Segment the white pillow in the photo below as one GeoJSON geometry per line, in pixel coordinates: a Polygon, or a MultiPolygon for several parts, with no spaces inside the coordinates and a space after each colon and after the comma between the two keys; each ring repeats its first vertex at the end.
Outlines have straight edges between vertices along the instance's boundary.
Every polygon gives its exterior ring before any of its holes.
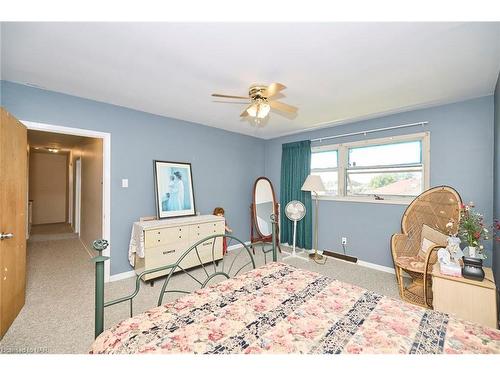
{"type": "Polygon", "coordinates": [[[421,259],[425,259],[428,251],[430,247],[438,245],[445,247],[447,246],[447,242],[448,236],[445,234],[423,223],[421,235],[421,247],[418,255],[421,259]]]}
{"type": "Polygon", "coordinates": [[[436,246],[436,243],[426,238],[423,238],[422,240],[421,247],[420,252],[421,250],[422,257],[425,257],[429,248],[436,246]]]}

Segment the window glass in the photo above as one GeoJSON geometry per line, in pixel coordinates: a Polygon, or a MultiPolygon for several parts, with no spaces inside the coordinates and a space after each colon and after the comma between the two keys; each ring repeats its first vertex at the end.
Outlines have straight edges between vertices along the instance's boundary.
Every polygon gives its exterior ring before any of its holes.
{"type": "Polygon", "coordinates": [[[354,197],[367,197],[375,200],[377,195],[386,200],[418,196],[426,187],[425,178],[426,174],[428,146],[427,136],[423,134],[416,134],[411,139],[409,136],[401,137],[374,139],[363,142],[363,146],[358,142],[333,145],[329,148],[324,146],[311,149],[311,173],[320,176],[326,188],[326,192],[317,192],[320,195],[345,198],[354,197]]]}
{"type": "Polygon", "coordinates": [[[410,142],[406,142],[380,145],[350,148],[348,153],[349,167],[360,167],[381,166],[396,165],[419,164],[421,163],[421,141],[414,141],[410,142]]]}
{"type": "Polygon", "coordinates": [[[337,166],[337,150],[332,150],[328,151],[313,152],[311,155],[311,169],[315,169],[336,168],[337,166]]]}
{"type": "Polygon", "coordinates": [[[319,195],[338,195],[338,172],[336,171],[324,171],[322,172],[312,172],[313,175],[317,175],[321,176],[321,178],[326,190],[325,192],[318,192],[319,195]]]}
{"type": "Polygon", "coordinates": [[[382,195],[405,196],[416,196],[422,192],[422,182],[423,174],[421,170],[407,171],[400,171],[388,169],[376,171],[370,170],[351,170],[347,172],[347,195],[382,195]]]}

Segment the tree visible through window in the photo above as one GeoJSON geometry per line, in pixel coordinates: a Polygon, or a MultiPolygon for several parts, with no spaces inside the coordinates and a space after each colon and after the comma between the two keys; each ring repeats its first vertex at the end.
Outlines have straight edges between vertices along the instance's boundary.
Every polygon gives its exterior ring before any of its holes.
{"type": "Polygon", "coordinates": [[[413,139],[397,140],[380,139],[359,143],[334,145],[320,148],[313,148],[311,167],[313,174],[320,174],[327,189],[326,195],[376,197],[382,199],[389,199],[393,197],[413,197],[421,193],[425,189],[424,164],[424,140],[427,135],[416,135],[413,139]]]}

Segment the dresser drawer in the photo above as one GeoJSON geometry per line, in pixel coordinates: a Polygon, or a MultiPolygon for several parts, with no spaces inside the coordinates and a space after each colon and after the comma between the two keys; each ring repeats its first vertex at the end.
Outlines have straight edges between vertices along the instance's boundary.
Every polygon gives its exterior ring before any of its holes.
{"type": "Polygon", "coordinates": [[[219,222],[204,223],[196,224],[189,227],[189,238],[191,243],[194,243],[202,239],[211,235],[220,234],[225,234],[225,225],[223,221],[217,221],[219,222]]]}
{"type": "MultiPolygon", "coordinates": [[[[217,238],[215,239],[211,239],[204,242],[197,246],[200,257],[203,263],[211,262],[214,260],[218,260],[222,258],[222,238],[217,238]],[[213,257],[212,254],[212,248],[213,250],[213,257]]],[[[199,261],[196,257],[197,262],[197,265],[199,265],[199,261]]],[[[196,253],[193,249],[195,256],[196,256],[196,253]]]]}
{"type": "MultiPolygon", "coordinates": [[[[179,244],[163,246],[148,249],[145,251],[146,267],[149,269],[176,263],[179,258],[192,246],[188,243],[179,243],[179,244]]],[[[198,253],[203,263],[212,261],[212,247],[215,260],[222,258],[222,238],[218,238],[205,241],[197,246],[198,253]]],[[[183,267],[191,267],[200,265],[196,251],[194,248],[180,264],[183,267]]]]}
{"type": "Polygon", "coordinates": [[[178,244],[150,248],[145,251],[146,267],[148,269],[150,269],[176,263],[180,256],[189,248],[188,243],[176,243],[178,244]]]}
{"type": "Polygon", "coordinates": [[[147,230],[144,235],[145,236],[144,241],[145,248],[151,248],[174,243],[187,242],[189,237],[189,231],[188,227],[184,226],[180,226],[178,227],[173,227],[157,229],[147,230]]]}

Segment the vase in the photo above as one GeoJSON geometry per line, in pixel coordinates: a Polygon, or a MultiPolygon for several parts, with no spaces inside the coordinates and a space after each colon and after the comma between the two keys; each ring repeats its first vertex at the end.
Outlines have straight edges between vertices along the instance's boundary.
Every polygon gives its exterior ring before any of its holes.
{"type": "Polygon", "coordinates": [[[475,257],[477,256],[476,247],[472,246],[468,246],[468,257],[476,258],[475,257]]]}

